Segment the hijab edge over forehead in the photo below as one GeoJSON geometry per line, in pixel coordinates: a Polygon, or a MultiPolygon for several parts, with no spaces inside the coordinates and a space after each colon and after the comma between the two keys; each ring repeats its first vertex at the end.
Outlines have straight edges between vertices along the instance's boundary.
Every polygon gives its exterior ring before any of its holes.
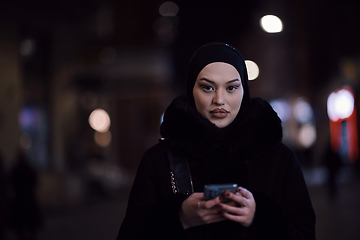
{"type": "Polygon", "coordinates": [[[206,66],[211,63],[218,62],[222,62],[227,63],[235,67],[241,77],[241,81],[244,92],[244,94],[239,113],[238,114],[234,121],[238,119],[242,119],[245,115],[249,107],[250,101],[250,96],[248,79],[246,66],[243,58],[239,51],[235,48],[225,43],[217,42],[202,45],[194,54],[191,59],[189,67],[186,90],[187,92],[187,96],[191,104],[195,105],[193,94],[193,89],[198,75],[202,69],[206,66]]]}

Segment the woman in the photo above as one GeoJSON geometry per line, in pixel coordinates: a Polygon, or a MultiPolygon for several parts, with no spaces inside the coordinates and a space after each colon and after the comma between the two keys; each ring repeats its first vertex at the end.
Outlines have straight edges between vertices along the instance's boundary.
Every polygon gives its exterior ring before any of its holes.
{"type": "Polygon", "coordinates": [[[210,43],[199,48],[190,62],[187,84],[187,96],[177,97],[166,110],[161,129],[161,134],[172,151],[180,152],[188,160],[194,192],[190,195],[175,193],[172,188],[166,151],[162,144],[157,144],[146,152],[139,166],[129,200],[126,216],[120,228],[118,239],[142,239],[146,238],[169,239],[315,239],[315,216],[299,164],[294,153],[281,142],[282,136],[281,122],[269,104],[265,101],[258,98],[250,98],[246,66],[242,57],[236,49],[224,43],[210,43]],[[227,192],[226,197],[231,202],[224,202],[221,196],[205,202],[203,191],[205,184],[236,183],[240,186],[236,193],[227,192]]]}

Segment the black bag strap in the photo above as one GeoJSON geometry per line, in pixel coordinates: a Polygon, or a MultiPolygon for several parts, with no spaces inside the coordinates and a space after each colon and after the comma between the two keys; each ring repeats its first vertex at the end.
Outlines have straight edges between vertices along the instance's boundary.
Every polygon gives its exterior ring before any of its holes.
{"type": "Polygon", "coordinates": [[[193,184],[190,170],[187,159],[185,156],[178,151],[171,149],[167,142],[163,137],[159,141],[164,147],[166,151],[170,167],[171,181],[174,194],[177,193],[188,195],[192,194],[194,192],[193,188],[193,184]]]}

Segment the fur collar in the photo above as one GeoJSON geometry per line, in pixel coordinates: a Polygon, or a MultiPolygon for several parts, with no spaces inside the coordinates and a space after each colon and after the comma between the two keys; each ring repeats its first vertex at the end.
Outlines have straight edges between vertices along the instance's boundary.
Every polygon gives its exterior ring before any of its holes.
{"type": "MultiPolygon", "coordinates": [[[[248,112],[244,119],[223,129],[219,128],[201,115],[194,106],[190,104],[185,96],[175,98],[166,111],[160,131],[162,136],[168,141],[171,147],[181,150],[192,161],[200,161],[205,172],[208,177],[207,182],[233,182],[234,180],[243,182],[246,180],[234,179],[238,177],[229,175],[229,169],[236,174],[249,175],[248,162],[250,158],[268,151],[282,141],[282,129],[281,122],[277,115],[273,110],[269,103],[259,98],[252,98],[248,112]]],[[[242,183],[243,187],[247,184],[242,183]]]]}

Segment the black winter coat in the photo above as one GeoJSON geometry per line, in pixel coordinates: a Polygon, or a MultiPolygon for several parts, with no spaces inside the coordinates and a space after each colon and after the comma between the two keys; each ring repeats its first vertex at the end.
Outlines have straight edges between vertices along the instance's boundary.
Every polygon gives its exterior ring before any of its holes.
{"type": "Polygon", "coordinates": [[[126,216],[120,228],[118,239],[264,239],[315,239],[315,216],[311,202],[297,158],[291,150],[281,143],[282,133],[280,120],[267,102],[257,98],[251,100],[251,107],[245,119],[224,131],[218,128],[198,113],[195,108],[191,107],[184,98],[176,98],[167,110],[161,128],[161,133],[172,148],[181,150],[188,159],[193,180],[195,192],[202,192],[205,184],[234,182],[252,192],[256,203],[256,209],[254,221],[250,227],[244,227],[237,223],[228,220],[221,222],[194,227],[184,230],[179,219],[179,213],[182,203],[188,196],[180,194],[173,194],[170,181],[169,166],[165,150],[162,145],[158,144],[148,150],[144,155],[138,169],[130,195],[126,216]]]}

